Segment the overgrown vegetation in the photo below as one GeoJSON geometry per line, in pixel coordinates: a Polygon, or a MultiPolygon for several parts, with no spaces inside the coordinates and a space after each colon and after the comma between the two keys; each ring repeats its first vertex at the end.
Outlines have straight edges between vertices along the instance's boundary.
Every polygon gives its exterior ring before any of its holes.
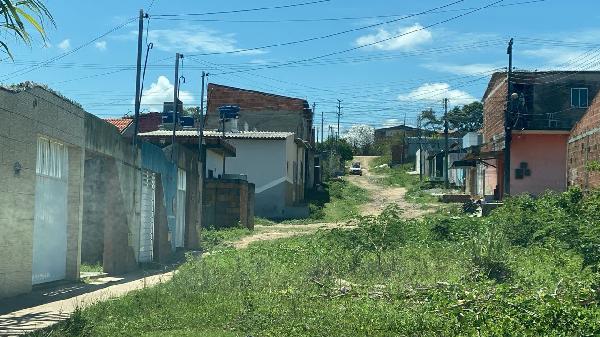
{"type": "Polygon", "coordinates": [[[517,336],[594,336],[600,334],[600,278],[598,273],[600,238],[600,193],[585,197],[578,190],[562,194],[548,194],[536,200],[529,197],[515,197],[488,218],[474,218],[455,212],[445,211],[421,220],[403,220],[399,209],[390,206],[379,217],[360,217],[356,228],[324,231],[314,235],[254,244],[244,251],[226,250],[201,259],[190,259],[168,284],[133,293],[121,299],[102,303],[77,313],[70,321],[36,335],[42,336],[115,335],[181,336],[517,336]]]}
{"type": "Polygon", "coordinates": [[[99,262],[95,264],[88,264],[82,263],[80,266],[80,272],[103,272],[103,267],[101,263],[99,262]]]}
{"type": "Polygon", "coordinates": [[[237,227],[239,228],[219,229],[202,229],[200,233],[200,245],[204,251],[213,251],[213,250],[229,248],[229,243],[244,237],[251,235],[253,231],[243,227],[237,227]]]}

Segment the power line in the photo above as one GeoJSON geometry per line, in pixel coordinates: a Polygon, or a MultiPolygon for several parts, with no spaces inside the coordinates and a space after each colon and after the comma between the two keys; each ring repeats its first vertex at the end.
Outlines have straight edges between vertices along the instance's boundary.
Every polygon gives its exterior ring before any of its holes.
{"type": "Polygon", "coordinates": [[[426,14],[439,9],[446,8],[464,1],[465,0],[458,0],[451,3],[427,10],[419,13],[407,15],[403,17],[390,20],[383,22],[360,27],[320,36],[303,39],[299,40],[273,44],[256,47],[223,52],[217,52],[194,54],[192,56],[220,55],[225,54],[233,54],[272,48],[292,45],[325,39],[346,34],[353,32],[364,30],[388,24],[426,14]]]}
{"type": "MultiPolygon", "coordinates": [[[[479,11],[504,1],[505,0],[499,0],[484,6],[480,7],[471,11],[464,13],[458,15],[429,25],[387,38],[377,41],[370,43],[347,49],[313,57],[299,60],[292,61],[283,64],[279,66],[270,66],[254,69],[256,70],[277,68],[302,62],[306,62],[325,58],[331,56],[347,53],[351,51],[357,50],[392,40],[411,34],[458,19],[460,18],[479,11]]],[[[243,72],[248,72],[246,71],[233,71],[224,73],[225,74],[243,72]]]]}
{"type": "Polygon", "coordinates": [[[137,20],[139,18],[132,18],[125,22],[96,37],[89,41],[84,43],[73,49],[59,55],[46,60],[41,62],[33,67],[23,68],[17,70],[10,73],[4,75],[0,80],[2,82],[20,75],[24,75],[34,71],[47,65],[77,52],[82,49],[103,38],[114,32],[123,28],[129,24],[137,20]]]}
{"type": "MultiPolygon", "coordinates": [[[[157,20],[178,21],[203,22],[217,22],[240,23],[277,23],[296,22],[300,23],[311,22],[344,21],[363,20],[384,19],[402,17],[408,15],[412,15],[413,13],[408,14],[379,15],[369,16],[341,17],[319,18],[300,18],[278,19],[196,19],[174,18],[170,18],[158,17],[157,20]]],[[[546,0],[535,0],[533,1],[527,1],[505,4],[500,4],[492,7],[497,8],[538,3],[548,1],[546,0]]],[[[452,9],[438,10],[431,13],[434,14],[453,12],[458,12],[471,10],[476,7],[470,7],[468,8],[452,9]]]]}
{"type": "Polygon", "coordinates": [[[331,0],[318,0],[316,1],[306,2],[287,5],[274,6],[270,7],[260,7],[256,8],[242,9],[226,11],[222,11],[199,13],[193,13],[171,14],[153,14],[152,17],[169,17],[192,16],[204,16],[222,14],[231,14],[249,12],[269,10],[284,9],[312,5],[330,2],[331,0]]]}

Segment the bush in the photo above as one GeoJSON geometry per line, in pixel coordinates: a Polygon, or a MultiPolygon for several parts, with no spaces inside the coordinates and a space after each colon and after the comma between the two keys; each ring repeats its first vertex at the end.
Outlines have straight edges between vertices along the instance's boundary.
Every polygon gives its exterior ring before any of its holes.
{"type": "Polygon", "coordinates": [[[477,233],[468,243],[472,261],[477,268],[486,276],[499,282],[504,282],[510,277],[510,270],[507,263],[509,256],[509,248],[510,244],[505,235],[498,226],[490,223],[477,233]]]}

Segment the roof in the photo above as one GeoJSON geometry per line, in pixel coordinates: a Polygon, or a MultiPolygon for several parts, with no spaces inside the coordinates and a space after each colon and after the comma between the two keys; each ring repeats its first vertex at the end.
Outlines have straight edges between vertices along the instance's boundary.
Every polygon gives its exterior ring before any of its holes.
{"type": "MultiPolygon", "coordinates": [[[[250,139],[273,140],[283,140],[294,135],[294,133],[288,132],[269,132],[249,131],[247,132],[226,132],[225,138],[232,139],[250,139]]],[[[146,137],[168,137],[172,136],[173,130],[158,130],[150,132],[142,133],[139,136],[146,137]]],[[[179,130],[175,132],[177,137],[198,137],[198,130],[179,130]]],[[[215,131],[204,131],[204,137],[221,137],[223,132],[215,131]]]]}
{"type": "Polygon", "coordinates": [[[26,91],[30,89],[37,88],[41,89],[58,97],[59,98],[64,100],[82,109],[82,105],[75,101],[63,95],[57,91],[50,88],[46,85],[30,81],[26,81],[18,84],[8,85],[0,85],[0,90],[3,90],[15,93],[26,91]]]}
{"type": "Polygon", "coordinates": [[[419,131],[419,129],[417,128],[406,125],[400,125],[396,126],[388,127],[376,129],[375,132],[380,132],[390,130],[398,130],[415,131],[419,131]]]}
{"type": "Polygon", "coordinates": [[[132,124],[133,120],[134,119],[128,118],[106,118],[105,121],[115,126],[119,131],[121,133],[130,125],[132,124]]]}

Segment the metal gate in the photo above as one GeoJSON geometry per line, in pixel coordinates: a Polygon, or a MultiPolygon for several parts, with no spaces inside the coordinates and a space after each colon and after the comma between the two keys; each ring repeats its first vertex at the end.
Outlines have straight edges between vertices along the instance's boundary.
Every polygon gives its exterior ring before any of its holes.
{"type": "Polygon", "coordinates": [[[154,228],[155,210],[155,176],[153,172],[143,170],[142,175],[141,213],[140,240],[138,262],[144,263],[153,261],[154,228]]]}
{"type": "Polygon", "coordinates": [[[37,284],[66,279],[67,238],[67,200],[68,182],[67,178],[68,166],[68,151],[66,145],[44,138],[39,138],[38,143],[36,167],[35,210],[33,240],[32,283],[37,284]]]}
{"type": "Polygon", "coordinates": [[[177,191],[176,210],[176,247],[179,248],[184,247],[185,238],[186,200],[186,171],[178,169],[177,191]]]}

